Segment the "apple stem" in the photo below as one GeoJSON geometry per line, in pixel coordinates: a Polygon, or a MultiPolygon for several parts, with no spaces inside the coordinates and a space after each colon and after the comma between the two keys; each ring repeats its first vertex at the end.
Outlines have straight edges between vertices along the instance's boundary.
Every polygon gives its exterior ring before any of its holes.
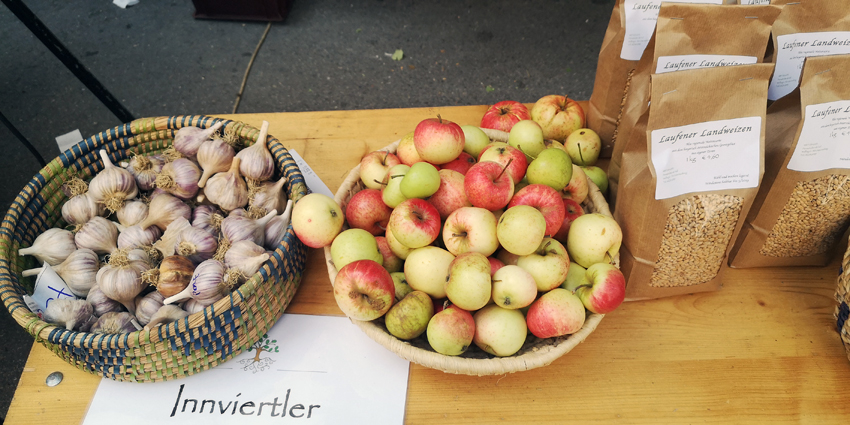
{"type": "Polygon", "coordinates": [[[566,110],[567,103],[568,99],[568,95],[565,94],[564,97],[564,101],[561,107],[562,110],[566,110]]]}
{"type": "Polygon", "coordinates": [[[584,284],[578,286],[573,290],[573,294],[574,294],[581,288],[592,288],[592,284],[584,284]]]}
{"type": "Polygon", "coordinates": [[[500,178],[504,173],[508,167],[509,167],[513,160],[513,158],[510,158],[508,162],[503,168],[499,175],[494,179],[494,182],[500,178]]]}
{"type": "Polygon", "coordinates": [[[373,179],[374,182],[378,184],[384,186],[382,185],[387,185],[387,183],[383,183],[383,182],[376,180],[378,179],[373,179]]]}
{"type": "Polygon", "coordinates": [[[404,175],[394,175],[392,176],[389,177],[392,178],[404,177],[404,175]]]}
{"type": "Polygon", "coordinates": [[[442,123],[442,119],[440,114],[437,114],[438,120],[441,125],[442,123]]]}
{"type": "Polygon", "coordinates": [[[386,165],[386,161],[390,152],[388,151],[386,151],[386,154],[382,161],[382,165],[386,165]]]}
{"type": "Polygon", "coordinates": [[[579,155],[582,162],[582,163],[586,163],[585,162],[583,158],[583,155],[582,155],[580,142],[577,142],[578,150],[579,155]]]}
{"type": "Polygon", "coordinates": [[[468,233],[467,232],[463,232],[459,234],[455,233],[453,233],[452,237],[464,237],[468,235],[468,233]]]}

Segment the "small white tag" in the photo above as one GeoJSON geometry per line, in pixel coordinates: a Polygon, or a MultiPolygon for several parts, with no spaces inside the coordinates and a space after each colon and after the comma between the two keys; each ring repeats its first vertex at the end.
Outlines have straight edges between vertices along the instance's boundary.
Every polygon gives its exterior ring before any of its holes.
{"type": "Polygon", "coordinates": [[[757,187],[759,182],[761,117],[742,118],[699,123],[690,125],[655,130],[651,131],[651,156],[657,179],[655,196],[657,200],[671,198],[685,193],[757,187]]]}
{"type": "Polygon", "coordinates": [[[41,317],[41,313],[45,310],[51,301],[55,299],[75,299],[77,298],[71,291],[60,276],[45,262],[36,279],[33,295],[30,297],[36,308],[30,307],[31,311],[41,317]]]}
{"type": "MultiPolygon", "coordinates": [[[[625,0],[623,5],[625,16],[625,36],[620,56],[624,60],[636,61],[640,59],[651,37],[654,32],[662,0],[625,0]]],[[[691,3],[722,4],[723,0],[675,0],[672,2],[681,3],[691,3]]]]}
{"type": "Polygon", "coordinates": [[[305,183],[312,192],[324,194],[334,199],[334,195],[331,191],[301,156],[294,150],[290,149],[289,151],[299,168],[305,180],[305,183]]]}
{"type": "Polygon", "coordinates": [[[790,93],[798,86],[805,58],[810,57],[850,53],[850,31],[836,31],[832,32],[823,32],[801,33],[778,36],[776,49],[777,55],[775,71],[768,90],[768,100],[776,100],[790,93]]]}
{"type": "Polygon", "coordinates": [[[114,4],[123,9],[124,9],[128,6],[132,6],[138,4],[140,0],[113,0],[113,4],[114,4]]]}
{"type": "Polygon", "coordinates": [[[835,168],[850,169],[850,100],[839,101],[806,106],[803,126],[798,143],[789,161],[788,168],[795,171],[808,172],[820,171],[835,168]]]}
{"type": "Polygon", "coordinates": [[[658,58],[656,70],[657,74],[694,69],[708,68],[740,65],[747,64],[757,64],[757,58],[753,56],[725,55],[677,55],[675,56],[662,56],[658,58]]]}
{"type": "Polygon", "coordinates": [[[55,138],[57,144],[60,152],[64,152],[82,141],[83,137],[79,129],[76,129],[70,132],[59,136],[55,138]]]}

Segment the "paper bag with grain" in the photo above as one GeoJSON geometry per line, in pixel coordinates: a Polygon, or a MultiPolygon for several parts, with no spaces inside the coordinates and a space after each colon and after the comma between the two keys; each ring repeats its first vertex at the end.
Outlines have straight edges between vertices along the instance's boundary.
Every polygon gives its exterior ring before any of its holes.
{"type": "Polygon", "coordinates": [[[774,50],[772,60],[776,64],[775,73],[771,82],[768,95],[769,100],[776,100],[790,93],[798,86],[803,62],[806,57],[845,54],[850,54],[850,0],[800,0],[787,3],[774,24],[773,33],[774,50]]]}
{"type": "Polygon", "coordinates": [[[765,166],[765,174],[760,189],[740,234],[730,254],[730,266],[735,267],[799,266],[824,266],[833,257],[850,220],[850,83],[850,55],[837,55],[806,58],[799,89],[770,105],[767,116],[765,166]]]}
{"type": "Polygon", "coordinates": [[[617,131],[617,142],[614,146],[608,170],[610,197],[616,199],[622,155],[636,122],[648,107],[650,87],[650,75],[698,68],[717,67],[759,63],[763,61],[770,37],[772,25],[782,10],[781,6],[769,5],[745,6],[663,3],[659,13],[655,34],[637,65],[632,77],[617,131]]]}
{"type": "Polygon", "coordinates": [[[646,299],[719,289],[728,253],[754,198],[763,172],[764,130],[768,82],[773,69],[772,63],[728,67],[698,69],[652,75],[651,106],[638,122],[631,142],[623,153],[623,167],[615,217],[622,227],[621,267],[627,280],[626,299],[646,299]]]}
{"type": "MultiPolygon", "coordinates": [[[[617,0],[614,6],[599,54],[593,92],[589,101],[587,113],[587,126],[598,133],[603,143],[601,157],[610,157],[624,95],[624,88],[628,85],[631,74],[653,34],[662,0],[617,0]]],[[[679,0],[678,3],[704,3],[717,4],[734,2],[734,0],[679,0]]]]}

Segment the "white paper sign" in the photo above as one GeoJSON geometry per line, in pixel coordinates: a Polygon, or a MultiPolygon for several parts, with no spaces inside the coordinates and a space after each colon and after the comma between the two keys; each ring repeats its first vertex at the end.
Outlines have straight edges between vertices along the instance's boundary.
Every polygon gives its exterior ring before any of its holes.
{"type": "Polygon", "coordinates": [[[408,377],[409,363],[370,339],[345,317],[335,317],[286,314],[272,327],[259,352],[252,349],[208,371],[172,381],[138,384],[102,379],[84,420],[83,425],[179,424],[184,425],[303,423],[308,424],[399,424],[403,422],[408,377]]]}
{"type": "Polygon", "coordinates": [[[673,56],[662,56],[658,58],[656,70],[657,74],[694,69],[742,65],[747,64],[756,64],[758,59],[753,56],[729,55],[677,55],[673,56]]]}
{"type": "Polygon", "coordinates": [[[748,117],[735,119],[707,122],[677,127],[655,130],[651,131],[651,156],[657,179],[655,196],[658,200],[674,197],[685,193],[757,187],[759,180],[761,117],[748,117]]]}
{"type": "Polygon", "coordinates": [[[768,100],[776,100],[790,93],[798,86],[803,64],[806,57],[810,57],[850,53],[850,31],[837,31],[835,32],[820,32],[791,34],[778,36],[776,49],[777,53],[776,65],[774,75],[769,87],[768,100]]]}
{"type": "Polygon", "coordinates": [[[60,152],[63,152],[84,140],[79,129],[76,129],[70,132],[59,136],[55,138],[58,147],[60,152]]]}
{"type": "Polygon", "coordinates": [[[289,150],[289,152],[298,166],[305,180],[305,183],[312,192],[324,194],[334,199],[334,195],[331,191],[315,172],[295,150],[289,150]]]}
{"type": "Polygon", "coordinates": [[[811,172],[837,168],[850,169],[850,100],[839,101],[806,106],[804,121],[799,141],[789,162],[788,168],[796,171],[811,172]]]}
{"type": "Polygon", "coordinates": [[[770,4],[770,0],[739,0],[739,4],[742,5],[766,5],[770,4]]]}
{"type": "MultiPolygon", "coordinates": [[[[620,57],[625,60],[629,60],[636,61],[640,59],[654,31],[662,1],[660,0],[624,0],[625,26],[625,36],[620,57]]],[[[675,0],[676,3],[691,3],[722,4],[722,0],[675,0]]]]}
{"type": "Polygon", "coordinates": [[[77,298],[71,291],[60,276],[45,262],[37,276],[34,288],[33,295],[24,297],[30,310],[41,318],[49,303],[55,299],[75,299],[77,298]]]}

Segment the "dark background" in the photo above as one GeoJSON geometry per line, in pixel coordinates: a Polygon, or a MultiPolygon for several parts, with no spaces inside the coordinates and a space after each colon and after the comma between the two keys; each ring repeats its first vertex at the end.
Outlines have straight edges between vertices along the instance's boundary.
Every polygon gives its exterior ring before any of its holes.
{"type": "MultiPolygon", "coordinates": [[[[255,60],[238,111],[242,113],[284,112],[491,104],[505,99],[531,103],[547,94],[566,94],[575,99],[589,99],[592,90],[597,58],[614,0],[491,0],[487,1],[293,0],[286,21],[273,24],[255,60]],[[387,56],[402,48],[405,58],[397,62],[387,56]]],[[[136,118],[180,114],[231,114],[247,65],[267,25],[263,22],[193,19],[194,7],[190,1],[141,0],[139,4],[123,10],[107,0],[23,1],[72,53],[136,118]]],[[[0,3],[0,110],[49,162],[60,153],[54,138],[78,128],[85,138],[122,123],[4,6],[0,3]]],[[[2,307],[0,317],[0,421],[5,415],[33,340],[2,307]]],[[[0,207],[3,213],[23,186],[41,167],[5,126],[0,125],[0,207]]]]}

